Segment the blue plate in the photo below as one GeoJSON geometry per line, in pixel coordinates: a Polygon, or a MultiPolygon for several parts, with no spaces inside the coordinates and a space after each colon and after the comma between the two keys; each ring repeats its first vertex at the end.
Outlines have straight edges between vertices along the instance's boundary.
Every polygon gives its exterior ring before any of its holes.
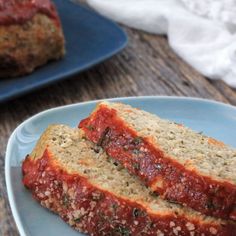
{"type": "Polygon", "coordinates": [[[27,76],[16,78],[0,79],[0,102],[1,102],[53,82],[64,79],[90,67],[112,56],[124,48],[127,43],[127,36],[120,27],[116,24],[95,13],[93,11],[67,0],[55,0],[55,1],[61,20],[66,40],[66,56],[62,60],[49,63],[27,76]]]}
{"type": "MultiPolygon", "coordinates": [[[[21,163],[25,156],[31,152],[37,140],[49,124],[56,123],[61,123],[76,127],[80,120],[88,116],[95,106],[97,101],[88,102],[56,108],[41,113],[27,120],[23,123],[14,131],[9,140],[6,153],[6,164],[5,168],[8,196],[15,221],[22,236],[40,236],[44,235],[57,236],[62,236],[66,235],[75,236],[82,235],[71,228],[56,215],[43,208],[32,198],[30,193],[23,186],[21,182],[22,177],[21,172],[21,163]]],[[[211,136],[223,141],[228,144],[236,147],[236,132],[232,132],[236,130],[236,108],[232,106],[206,100],[188,98],[166,97],[141,97],[137,98],[127,98],[111,99],[111,101],[120,101],[159,115],[159,116],[185,125],[192,128],[197,131],[202,131],[207,135],[211,136]]]]}

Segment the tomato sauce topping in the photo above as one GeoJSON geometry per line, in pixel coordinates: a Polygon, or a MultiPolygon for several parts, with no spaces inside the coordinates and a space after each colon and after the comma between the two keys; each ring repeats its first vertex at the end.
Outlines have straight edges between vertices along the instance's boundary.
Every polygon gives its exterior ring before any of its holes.
{"type": "Polygon", "coordinates": [[[44,14],[53,19],[57,25],[60,25],[58,17],[55,6],[54,5],[50,0],[0,0],[0,25],[22,24],[31,19],[35,14],[39,13],[44,14]]]}
{"type": "Polygon", "coordinates": [[[108,235],[121,235],[125,236],[138,235],[146,236],[167,235],[179,235],[176,233],[181,233],[181,235],[206,235],[233,236],[235,231],[235,226],[230,224],[222,226],[212,223],[204,223],[195,219],[189,219],[183,215],[173,214],[167,214],[156,212],[156,214],[148,213],[143,206],[135,202],[122,198],[91,184],[86,178],[76,174],[69,173],[60,167],[51,156],[50,152],[46,149],[42,157],[36,160],[34,160],[28,156],[24,161],[22,166],[23,178],[23,184],[32,191],[33,195],[40,203],[53,211],[58,213],[65,221],[81,231],[95,236],[108,235]],[[76,212],[80,212],[79,216],[76,212]]]}
{"type": "Polygon", "coordinates": [[[114,109],[110,109],[104,105],[101,105],[98,110],[89,117],[80,123],[79,127],[83,129],[88,139],[97,144],[103,147],[109,156],[115,159],[128,169],[131,173],[138,176],[155,192],[162,195],[164,198],[174,202],[181,203],[205,214],[228,219],[236,220],[235,215],[236,187],[229,183],[225,182],[219,182],[205,176],[201,176],[196,171],[187,169],[179,163],[171,159],[159,148],[157,148],[146,138],[139,137],[137,133],[126,125],[124,121],[120,119],[114,109]]]}

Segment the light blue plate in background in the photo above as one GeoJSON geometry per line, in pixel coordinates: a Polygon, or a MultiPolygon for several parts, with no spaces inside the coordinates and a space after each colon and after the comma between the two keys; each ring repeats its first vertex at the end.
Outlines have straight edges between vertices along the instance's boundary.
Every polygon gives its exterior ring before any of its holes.
{"type": "MultiPolygon", "coordinates": [[[[8,195],[13,215],[20,233],[23,236],[40,236],[44,235],[57,236],[75,236],[82,235],[71,228],[56,215],[43,208],[32,198],[30,193],[22,186],[21,179],[21,163],[26,154],[30,153],[36,142],[39,137],[49,124],[56,123],[62,123],[74,127],[78,125],[79,121],[89,115],[95,106],[97,101],[83,103],[66,106],[53,109],[40,113],[25,121],[14,131],[9,140],[6,153],[5,173],[8,195]]],[[[163,118],[169,119],[192,128],[197,131],[201,131],[205,134],[216,138],[223,141],[228,144],[236,147],[236,108],[232,106],[212,101],[192,98],[168,97],[135,97],[133,98],[124,98],[110,99],[113,101],[120,101],[156,114],[163,118]]]]}

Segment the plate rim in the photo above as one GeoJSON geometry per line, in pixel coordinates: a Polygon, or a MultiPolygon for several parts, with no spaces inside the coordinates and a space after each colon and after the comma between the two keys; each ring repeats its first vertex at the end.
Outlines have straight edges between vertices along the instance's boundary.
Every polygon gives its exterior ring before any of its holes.
{"type": "Polygon", "coordinates": [[[10,166],[12,145],[16,134],[22,127],[30,121],[45,115],[45,114],[49,113],[69,107],[69,108],[79,106],[84,106],[97,103],[103,101],[110,101],[114,102],[118,101],[121,102],[125,100],[130,100],[128,101],[137,100],[153,100],[158,99],[156,100],[176,101],[174,100],[183,101],[191,101],[199,103],[203,103],[211,105],[216,105],[227,108],[234,109],[236,112],[236,106],[213,100],[209,99],[195,97],[173,96],[130,96],[126,97],[122,97],[108,98],[92,100],[81,102],[65,105],[60,106],[44,110],[28,118],[16,127],[8,139],[5,156],[5,180],[7,192],[7,195],[11,211],[18,230],[20,235],[25,236],[27,235],[25,231],[22,223],[14,200],[14,196],[12,187],[11,182],[11,175],[10,166]]]}
{"type": "MultiPolygon", "coordinates": [[[[111,25],[113,27],[117,28],[117,30],[119,30],[120,35],[122,35],[123,40],[118,47],[108,53],[104,54],[98,59],[94,59],[92,60],[88,63],[81,69],[75,69],[71,70],[68,72],[64,73],[60,73],[60,79],[58,79],[58,75],[54,75],[50,77],[50,79],[42,83],[39,82],[35,87],[34,83],[22,89],[18,92],[12,91],[2,94],[0,94],[0,104],[13,99],[22,95],[42,88],[54,83],[55,82],[63,81],[63,80],[71,78],[76,75],[81,73],[105,61],[114,56],[121,51],[127,46],[129,39],[127,32],[117,23],[110,19],[98,13],[91,8],[89,8],[77,2],[69,1],[67,2],[73,4],[79,7],[93,15],[105,21],[111,25]]],[[[57,4],[55,0],[54,3],[57,8],[57,4]]],[[[14,77],[20,79],[19,75],[18,77],[14,77]]],[[[35,72],[33,70],[33,73],[29,75],[31,75],[35,72]]],[[[48,65],[47,64],[43,66],[43,67],[48,65]]]]}

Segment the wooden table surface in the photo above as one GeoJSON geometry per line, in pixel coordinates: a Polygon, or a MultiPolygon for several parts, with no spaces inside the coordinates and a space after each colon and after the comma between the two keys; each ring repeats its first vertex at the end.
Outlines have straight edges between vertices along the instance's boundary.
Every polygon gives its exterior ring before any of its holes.
{"type": "Polygon", "coordinates": [[[90,100],[116,97],[150,95],[169,95],[198,97],[212,99],[236,105],[236,92],[221,81],[211,81],[205,78],[198,73],[174,54],[170,48],[165,37],[153,35],[123,27],[129,35],[129,44],[122,52],[105,62],[81,74],[69,79],[39,90],[0,105],[0,236],[5,235],[18,235],[18,233],[8,203],[4,175],[4,167],[5,151],[8,139],[13,130],[22,122],[29,117],[46,109],[58,106],[90,100]]]}

